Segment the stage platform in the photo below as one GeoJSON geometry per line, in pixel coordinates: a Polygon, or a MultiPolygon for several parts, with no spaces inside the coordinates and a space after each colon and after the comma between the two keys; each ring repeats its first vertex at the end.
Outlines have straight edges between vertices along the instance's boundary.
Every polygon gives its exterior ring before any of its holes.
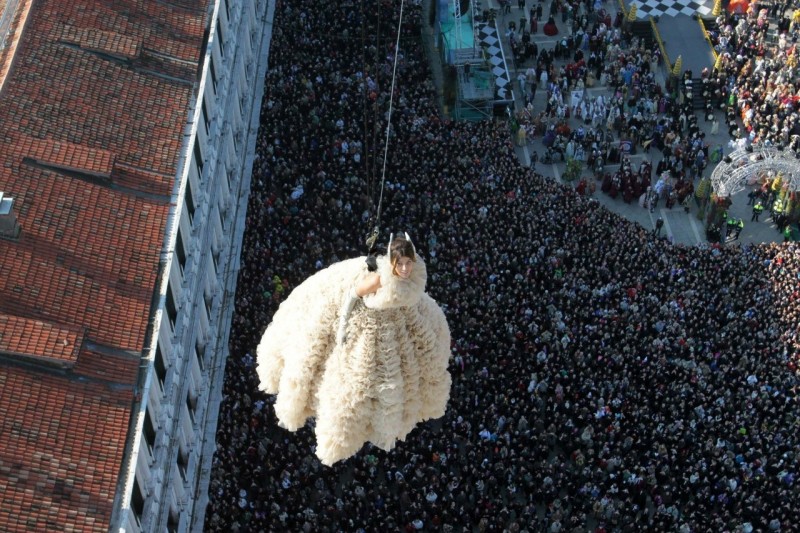
{"type": "Polygon", "coordinates": [[[476,67],[472,68],[470,73],[466,74],[463,67],[458,69],[458,84],[460,91],[460,97],[466,101],[486,101],[493,100],[495,96],[495,91],[492,82],[492,75],[488,70],[480,69],[476,67]]]}
{"type": "MultiPolygon", "coordinates": [[[[501,38],[495,26],[482,21],[474,21],[472,13],[464,13],[459,24],[454,20],[452,14],[448,10],[439,22],[439,41],[445,63],[456,66],[459,70],[461,97],[468,101],[490,99],[503,102],[513,102],[514,98],[509,70],[501,38]],[[490,95],[486,97],[482,79],[473,80],[468,76],[463,78],[461,70],[465,64],[476,65],[476,72],[487,66],[492,76],[492,82],[489,88],[490,95]]],[[[474,104],[465,104],[469,107],[474,104]]]]}

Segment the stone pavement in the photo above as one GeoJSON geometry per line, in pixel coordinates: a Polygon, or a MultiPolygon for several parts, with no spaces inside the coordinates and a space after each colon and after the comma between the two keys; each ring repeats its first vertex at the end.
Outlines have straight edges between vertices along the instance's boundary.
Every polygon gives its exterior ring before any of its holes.
{"type": "MultiPolygon", "coordinates": [[[[661,234],[677,243],[694,245],[706,242],[703,221],[697,218],[697,206],[693,201],[688,214],[680,204],[668,210],[662,205],[653,213],[639,206],[637,202],[625,203],[620,197],[613,199],[601,192],[598,184],[594,197],[607,208],[649,229],[654,229],[656,218],[660,217],[665,221],[661,234]]],[[[750,222],[751,211],[745,191],[733,197],[733,204],[728,210],[731,216],[744,219],[745,225],[738,242],[744,244],[777,241],[783,240],[767,212],[762,213],[761,222],[750,222]]],[[[716,117],[720,124],[719,133],[711,135],[711,123],[700,117],[698,123],[704,132],[711,151],[721,144],[726,154],[732,150],[728,145],[729,140],[722,110],[716,110],[716,117]]],[[[501,32],[506,61],[512,71],[510,75],[515,91],[520,89],[516,77],[534,63],[530,60],[524,64],[516,64],[504,31],[501,32]]],[[[555,39],[568,35],[566,24],[556,17],[559,34],[551,37],[545,36],[540,22],[538,33],[531,35],[540,51],[544,49],[552,50],[556,43],[555,39]]],[[[526,146],[517,148],[517,153],[523,165],[529,166],[532,152],[544,155],[545,149],[541,142],[541,136],[537,136],[526,146]]],[[[553,164],[537,163],[536,168],[541,174],[560,181],[566,164],[557,159],[553,164]]],[[[509,21],[516,21],[527,16],[527,12],[519,9],[517,2],[512,2],[511,14],[498,14],[497,27],[505,29],[509,21]]],[[[631,158],[635,169],[642,158],[649,158],[655,168],[662,156],[657,150],[643,151],[640,146],[638,153],[631,158]]],[[[538,113],[546,107],[546,90],[541,88],[535,92],[534,112],[538,113]]],[[[611,15],[612,21],[618,9],[618,2],[605,0],[603,6],[611,15]]],[[[656,72],[656,79],[663,85],[667,74],[661,66],[656,72]]],[[[501,13],[497,0],[484,0],[484,7],[497,9],[501,13]]],[[[610,88],[598,86],[588,91],[604,91],[610,95],[610,88]]],[[[710,163],[704,173],[709,177],[715,164],[710,163]]],[[[543,2],[545,20],[549,11],[549,2],[543,2]]],[[[579,121],[573,118],[568,120],[570,127],[577,127],[579,121]]],[[[530,8],[538,0],[526,0],[526,9],[530,8]]],[[[584,169],[583,175],[593,180],[590,170],[584,169]]],[[[522,108],[521,99],[516,99],[517,110],[522,108]]],[[[565,60],[555,60],[558,66],[569,62],[565,60]]],[[[608,165],[605,170],[613,170],[614,166],[608,165]]]]}

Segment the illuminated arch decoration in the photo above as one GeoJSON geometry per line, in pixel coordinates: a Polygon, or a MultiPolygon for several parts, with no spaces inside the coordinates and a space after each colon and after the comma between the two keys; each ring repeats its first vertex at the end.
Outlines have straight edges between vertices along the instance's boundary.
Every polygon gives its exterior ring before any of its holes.
{"type": "Polygon", "coordinates": [[[736,150],[724,158],[714,169],[710,179],[713,190],[718,198],[728,198],[745,189],[748,183],[748,179],[767,174],[774,176],[781,176],[783,183],[788,185],[788,190],[793,192],[800,190],[800,160],[792,150],[779,148],[775,146],[753,145],[746,148],[736,150]]]}

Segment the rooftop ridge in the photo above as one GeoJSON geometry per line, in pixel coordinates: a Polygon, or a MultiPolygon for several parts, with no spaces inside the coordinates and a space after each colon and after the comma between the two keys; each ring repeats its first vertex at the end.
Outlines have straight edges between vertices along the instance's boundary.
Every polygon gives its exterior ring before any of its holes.
{"type": "Polygon", "coordinates": [[[132,350],[121,349],[113,346],[93,341],[87,339],[84,345],[85,349],[103,355],[117,357],[139,361],[142,357],[142,353],[132,350]]]}
{"type": "Polygon", "coordinates": [[[72,367],[77,361],[81,346],[84,341],[84,332],[77,328],[67,327],[40,320],[0,313],[0,352],[10,355],[63,368],[72,367]]]}
{"type": "Polygon", "coordinates": [[[59,44],[64,47],[80,51],[86,54],[90,54],[102,60],[111,62],[138,74],[152,76],[174,83],[191,86],[194,81],[188,72],[169,73],[164,66],[168,67],[172,64],[177,64],[177,71],[182,69],[186,72],[186,64],[177,60],[164,55],[157,55],[150,53],[150,49],[143,49],[147,54],[142,54],[135,58],[126,58],[100,50],[85,48],[77,44],[61,40],[59,44]]]}
{"type": "Polygon", "coordinates": [[[58,173],[76,179],[85,181],[121,193],[161,204],[165,204],[169,202],[172,197],[166,192],[148,192],[141,187],[136,187],[115,183],[111,180],[111,176],[107,179],[103,178],[99,178],[95,175],[82,170],[75,170],[67,169],[61,166],[41,162],[29,157],[24,157],[22,163],[26,165],[44,170],[58,173]]]}
{"type": "Polygon", "coordinates": [[[109,179],[112,173],[115,160],[115,154],[109,151],[72,143],[63,140],[43,139],[38,139],[30,137],[20,137],[17,141],[17,147],[20,152],[35,162],[45,166],[78,172],[97,177],[109,179]]]}
{"type": "Polygon", "coordinates": [[[121,187],[126,187],[135,190],[147,191],[153,194],[157,194],[170,199],[173,185],[174,175],[143,167],[117,159],[111,179],[113,183],[121,187]]]}
{"type": "Polygon", "coordinates": [[[170,180],[175,177],[171,174],[164,173],[139,166],[119,160],[115,162],[115,171],[126,171],[145,176],[170,179],[170,180]]]}
{"type": "Polygon", "coordinates": [[[68,43],[77,45],[82,49],[99,52],[115,57],[127,59],[134,59],[140,55],[140,42],[136,39],[120,33],[92,28],[80,28],[66,24],[62,26],[61,40],[68,43]]]}
{"type": "Polygon", "coordinates": [[[198,7],[194,1],[190,0],[157,0],[154,4],[166,6],[175,9],[182,10],[200,14],[204,13],[204,10],[198,7]]]}
{"type": "Polygon", "coordinates": [[[163,51],[152,48],[147,47],[143,47],[143,51],[152,56],[158,58],[186,66],[196,67],[197,61],[194,59],[185,59],[168,52],[163,51]]]}

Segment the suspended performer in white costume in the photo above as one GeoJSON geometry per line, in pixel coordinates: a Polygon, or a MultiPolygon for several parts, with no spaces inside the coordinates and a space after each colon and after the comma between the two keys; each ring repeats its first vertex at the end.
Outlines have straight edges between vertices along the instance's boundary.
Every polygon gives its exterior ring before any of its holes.
{"type": "Polygon", "coordinates": [[[367,442],[389,451],[420,422],[444,416],[452,379],[447,370],[450,354],[450,332],[443,311],[425,291],[427,276],[425,265],[407,235],[390,240],[387,256],[377,257],[377,272],[369,272],[363,257],[339,262],[313,275],[296,288],[280,306],[263,336],[257,350],[258,373],[261,389],[270,394],[276,394],[275,411],[281,425],[292,432],[303,426],[308,418],[315,417],[316,454],[323,464],[329,465],[353,455],[367,442]]]}

